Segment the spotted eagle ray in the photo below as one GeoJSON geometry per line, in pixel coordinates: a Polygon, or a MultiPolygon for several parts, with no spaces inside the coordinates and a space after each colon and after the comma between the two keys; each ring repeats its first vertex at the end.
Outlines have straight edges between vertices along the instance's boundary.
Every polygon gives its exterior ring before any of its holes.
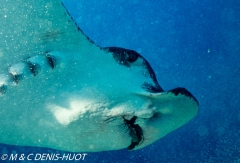
{"type": "Polygon", "coordinates": [[[135,51],[117,47],[101,47],[95,44],[85,35],[74,21],[60,0],[0,0],[0,105],[0,143],[12,145],[42,147],[66,151],[77,152],[81,151],[92,152],[125,149],[134,150],[139,149],[151,144],[190,121],[198,113],[199,105],[195,97],[184,88],[176,88],[165,92],[159,84],[153,70],[148,62],[139,54],[135,51]]]}

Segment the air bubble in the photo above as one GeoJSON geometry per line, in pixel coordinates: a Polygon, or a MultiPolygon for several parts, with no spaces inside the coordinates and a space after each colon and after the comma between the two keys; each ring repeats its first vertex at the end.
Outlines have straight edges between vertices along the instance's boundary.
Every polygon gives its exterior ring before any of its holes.
{"type": "Polygon", "coordinates": [[[208,134],[208,128],[206,126],[202,125],[203,126],[199,126],[197,130],[197,131],[200,136],[204,136],[208,134]]]}

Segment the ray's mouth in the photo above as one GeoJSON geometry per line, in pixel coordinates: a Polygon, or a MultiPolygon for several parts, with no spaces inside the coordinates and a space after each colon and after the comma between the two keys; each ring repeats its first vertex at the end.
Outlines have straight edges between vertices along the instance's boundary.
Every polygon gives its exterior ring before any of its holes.
{"type": "Polygon", "coordinates": [[[124,122],[126,126],[127,126],[129,130],[129,134],[132,138],[131,143],[127,148],[128,150],[132,150],[133,149],[141,143],[142,143],[144,139],[143,132],[142,128],[137,124],[135,124],[135,122],[137,118],[138,117],[134,116],[129,120],[125,119],[123,115],[124,122]]]}

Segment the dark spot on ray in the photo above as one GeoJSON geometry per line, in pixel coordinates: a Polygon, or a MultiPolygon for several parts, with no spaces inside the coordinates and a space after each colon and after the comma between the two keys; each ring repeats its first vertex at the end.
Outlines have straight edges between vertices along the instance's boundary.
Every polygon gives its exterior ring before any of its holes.
{"type": "Polygon", "coordinates": [[[5,94],[7,89],[7,86],[5,85],[1,85],[0,88],[0,92],[1,94],[5,94]]]}
{"type": "Polygon", "coordinates": [[[39,65],[29,62],[27,62],[29,69],[29,70],[35,77],[37,75],[38,71],[38,69],[41,67],[39,65]]]}
{"type": "Polygon", "coordinates": [[[153,85],[148,83],[144,83],[142,86],[142,88],[148,91],[149,92],[154,93],[158,93],[163,91],[160,86],[159,88],[159,85],[153,85]]]}
{"type": "Polygon", "coordinates": [[[143,131],[141,127],[137,124],[135,124],[135,122],[137,118],[138,117],[134,116],[129,120],[128,120],[123,117],[125,125],[128,126],[129,131],[130,131],[129,135],[132,137],[132,141],[130,145],[126,148],[129,150],[132,150],[133,149],[138,145],[144,140],[143,131]]]}
{"type": "Polygon", "coordinates": [[[22,76],[23,75],[19,74],[14,75],[10,73],[11,74],[13,79],[16,84],[18,84],[22,77],[22,76]]]}
{"type": "Polygon", "coordinates": [[[52,69],[54,69],[54,68],[56,65],[57,60],[52,56],[48,54],[46,56],[48,62],[52,69]]]}
{"type": "MultiPolygon", "coordinates": [[[[155,74],[152,68],[148,62],[148,61],[144,59],[144,65],[146,69],[147,69],[150,76],[153,80],[156,85],[159,85],[157,81],[157,79],[155,74]]],[[[162,92],[164,90],[159,86],[161,88],[162,92]]]]}
{"type": "Polygon", "coordinates": [[[114,58],[118,63],[123,65],[127,67],[129,67],[132,65],[129,63],[132,63],[136,61],[138,59],[139,55],[138,53],[132,50],[124,49],[125,48],[113,47],[108,47],[104,49],[108,51],[109,52],[111,52],[114,58]]]}
{"type": "Polygon", "coordinates": [[[195,97],[187,90],[184,88],[179,87],[174,89],[173,89],[167,92],[169,93],[170,92],[177,96],[180,94],[184,95],[188,97],[193,98],[193,100],[197,102],[198,106],[199,104],[199,103],[195,97]]]}

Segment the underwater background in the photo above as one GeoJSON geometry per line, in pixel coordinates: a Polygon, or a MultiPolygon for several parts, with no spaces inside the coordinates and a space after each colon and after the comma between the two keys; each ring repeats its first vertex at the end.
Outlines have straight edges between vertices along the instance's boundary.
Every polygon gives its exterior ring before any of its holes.
{"type": "MultiPolygon", "coordinates": [[[[112,1],[102,0],[63,0],[68,10],[82,30],[97,44],[104,47],[111,46],[117,46],[135,50],[147,59],[155,71],[160,85],[165,91],[179,86],[187,88],[198,100],[200,104],[200,112],[192,121],[149,146],[137,151],[130,151],[124,150],[95,153],[88,153],[84,161],[76,161],[79,162],[102,162],[106,163],[115,162],[147,162],[152,163],[156,162],[163,163],[199,163],[203,162],[208,163],[240,163],[240,45],[240,1],[236,0],[203,0],[199,1],[195,0],[174,0],[170,1],[164,0],[153,0],[149,1],[135,0],[116,0],[112,1]]],[[[5,153],[65,153],[63,152],[40,148],[8,146],[9,145],[0,145],[0,154],[5,153]]]]}

